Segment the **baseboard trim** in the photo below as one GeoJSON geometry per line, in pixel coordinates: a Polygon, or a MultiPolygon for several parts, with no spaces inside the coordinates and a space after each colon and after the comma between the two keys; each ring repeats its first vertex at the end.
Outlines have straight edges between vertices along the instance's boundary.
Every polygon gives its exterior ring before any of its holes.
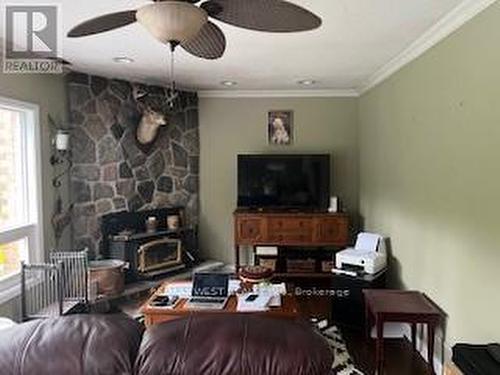
{"type": "MultiPolygon", "coordinates": [[[[448,351],[448,348],[445,341],[444,343],[442,337],[436,337],[436,343],[435,348],[439,348],[441,344],[444,348],[445,353],[443,353],[444,357],[443,356],[439,357],[436,353],[436,350],[434,351],[433,356],[434,366],[434,370],[436,374],[444,374],[444,364],[447,360],[446,352],[448,351]]],[[[417,342],[416,346],[417,350],[424,360],[428,363],[427,348],[427,341],[417,335],[417,342]]],[[[407,332],[405,334],[405,340],[406,338],[410,344],[411,342],[411,333],[407,332]]]]}

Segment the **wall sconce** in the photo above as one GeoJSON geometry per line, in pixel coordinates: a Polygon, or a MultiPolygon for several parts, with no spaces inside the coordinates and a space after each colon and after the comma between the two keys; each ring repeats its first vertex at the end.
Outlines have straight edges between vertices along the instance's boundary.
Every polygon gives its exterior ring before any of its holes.
{"type": "Polygon", "coordinates": [[[57,151],[66,151],[69,149],[69,145],[70,135],[69,131],[60,129],[56,133],[54,139],[54,144],[57,151]]]}
{"type": "Polygon", "coordinates": [[[52,140],[53,147],[53,151],[50,160],[51,165],[55,167],[58,165],[67,164],[66,168],[60,173],[55,176],[52,181],[52,185],[57,188],[61,186],[61,178],[68,173],[72,165],[71,157],[71,153],[69,149],[70,137],[70,131],[62,129],[57,129],[52,140]]]}
{"type": "Polygon", "coordinates": [[[65,209],[64,207],[60,189],[62,185],[62,178],[71,171],[72,163],[72,156],[70,148],[70,132],[61,121],[56,122],[50,114],[48,116],[48,123],[51,130],[51,152],[50,163],[54,170],[53,175],[52,184],[54,188],[54,207],[51,219],[52,228],[54,232],[55,244],[58,249],[60,240],[66,227],[71,223],[73,206],[70,202],[65,209]]]}

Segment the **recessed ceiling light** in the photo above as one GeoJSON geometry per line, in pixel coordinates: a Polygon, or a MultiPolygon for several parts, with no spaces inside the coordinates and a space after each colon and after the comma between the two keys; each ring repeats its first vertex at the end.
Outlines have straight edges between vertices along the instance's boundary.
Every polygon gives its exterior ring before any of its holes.
{"type": "Polygon", "coordinates": [[[135,61],[131,58],[124,56],[118,56],[120,57],[115,57],[111,60],[116,63],[121,63],[126,64],[134,62],[135,61]]]}
{"type": "Polygon", "coordinates": [[[309,79],[303,79],[305,80],[301,80],[297,82],[299,85],[308,86],[314,85],[316,82],[315,80],[309,79]]]}
{"type": "Polygon", "coordinates": [[[228,80],[224,80],[226,81],[222,81],[221,84],[228,87],[236,86],[237,84],[237,82],[228,80]]]}

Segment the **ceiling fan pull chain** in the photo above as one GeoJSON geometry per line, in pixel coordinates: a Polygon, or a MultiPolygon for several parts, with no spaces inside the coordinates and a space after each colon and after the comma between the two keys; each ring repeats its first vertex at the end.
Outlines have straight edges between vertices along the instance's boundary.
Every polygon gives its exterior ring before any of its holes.
{"type": "Polygon", "coordinates": [[[171,76],[171,85],[173,92],[172,94],[174,94],[176,90],[175,75],[175,47],[171,49],[171,62],[170,66],[171,70],[170,74],[171,76]]]}
{"type": "Polygon", "coordinates": [[[175,104],[176,91],[175,74],[175,48],[177,47],[178,43],[172,41],[172,42],[168,43],[170,44],[170,85],[169,93],[167,101],[168,101],[168,106],[172,109],[174,108],[175,104]]]}

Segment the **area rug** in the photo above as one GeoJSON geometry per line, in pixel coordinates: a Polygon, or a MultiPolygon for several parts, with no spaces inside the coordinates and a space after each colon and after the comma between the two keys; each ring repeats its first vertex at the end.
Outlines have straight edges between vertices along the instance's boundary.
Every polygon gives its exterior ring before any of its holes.
{"type": "Polygon", "coordinates": [[[335,325],[322,330],[322,334],[328,342],[334,353],[334,363],[332,364],[332,368],[331,375],[363,375],[363,373],[357,369],[355,367],[351,357],[349,353],[345,342],[339,329],[335,325]]]}

